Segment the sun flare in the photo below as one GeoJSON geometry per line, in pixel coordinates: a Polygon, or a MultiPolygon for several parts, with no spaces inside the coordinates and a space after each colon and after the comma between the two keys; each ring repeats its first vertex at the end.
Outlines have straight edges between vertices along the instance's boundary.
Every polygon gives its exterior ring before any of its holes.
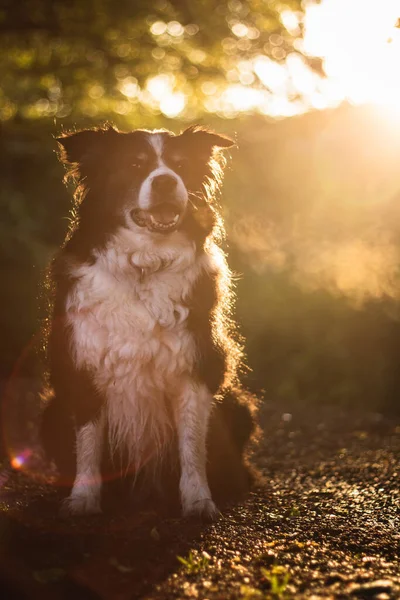
{"type": "MultiPolygon", "coordinates": [[[[326,76],[322,77],[312,70],[298,53],[290,53],[285,60],[279,63],[262,54],[254,58],[250,68],[266,90],[251,90],[242,86],[228,86],[222,99],[222,110],[228,117],[230,112],[254,110],[273,116],[288,116],[304,112],[310,109],[323,109],[337,106],[346,100],[354,104],[375,104],[385,108],[385,114],[390,117],[397,116],[400,120],[400,79],[398,75],[398,67],[400,63],[400,4],[399,0],[384,0],[377,6],[375,0],[322,0],[321,4],[310,2],[306,8],[304,19],[304,40],[297,46],[305,55],[321,58],[326,76]],[[301,95],[301,101],[290,99],[297,95],[301,95]]],[[[290,34],[298,34],[300,24],[298,14],[290,11],[282,11],[281,21],[290,34]]]]}
{"type": "Polygon", "coordinates": [[[400,81],[399,76],[400,50],[400,30],[396,25],[400,16],[400,0],[384,0],[378,4],[372,0],[323,0],[321,4],[310,5],[306,10],[305,25],[304,50],[307,54],[322,57],[326,74],[329,82],[344,98],[356,104],[367,103],[374,103],[391,107],[397,111],[400,104],[400,81]]]}

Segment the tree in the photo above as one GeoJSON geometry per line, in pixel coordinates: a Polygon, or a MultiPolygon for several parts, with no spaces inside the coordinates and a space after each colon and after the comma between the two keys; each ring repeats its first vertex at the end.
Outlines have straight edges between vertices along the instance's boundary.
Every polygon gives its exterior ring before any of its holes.
{"type": "Polygon", "coordinates": [[[258,94],[263,94],[267,103],[270,91],[263,73],[273,65],[283,61],[290,52],[299,56],[297,40],[301,36],[302,0],[286,0],[284,5],[276,0],[160,0],[150,3],[145,0],[46,0],[3,0],[3,8],[0,12],[0,74],[2,85],[0,100],[0,120],[56,118],[75,121],[80,118],[129,117],[131,122],[144,113],[157,116],[162,113],[168,117],[197,118],[205,111],[234,117],[239,108],[252,107],[258,94]]]}

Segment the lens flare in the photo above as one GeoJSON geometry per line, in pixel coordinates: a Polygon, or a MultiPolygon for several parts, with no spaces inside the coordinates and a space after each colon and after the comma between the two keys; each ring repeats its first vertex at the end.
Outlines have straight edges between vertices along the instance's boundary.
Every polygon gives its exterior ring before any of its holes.
{"type": "Polygon", "coordinates": [[[28,448],[24,450],[18,455],[12,456],[10,459],[10,463],[13,468],[17,470],[22,469],[29,459],[32,454],[32,450],[28,448]]]}

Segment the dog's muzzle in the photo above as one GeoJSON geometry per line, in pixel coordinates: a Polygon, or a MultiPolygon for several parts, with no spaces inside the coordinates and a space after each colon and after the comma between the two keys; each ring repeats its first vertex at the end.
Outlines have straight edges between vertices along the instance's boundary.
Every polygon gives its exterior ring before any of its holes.
{"type": "Polygon", "coordinates": [[[169,233],[177,229],[183,216],[186,206],[186,199],[180,194],[178,194],[178,181],[173,175],[165,174],[161,174],[154,178],[151,185],[150,206],[146,210],[138,208],[131,211],[131,216],[135,223],[141,227],[146,227],[150,230],[160,233],[169,233]]]}

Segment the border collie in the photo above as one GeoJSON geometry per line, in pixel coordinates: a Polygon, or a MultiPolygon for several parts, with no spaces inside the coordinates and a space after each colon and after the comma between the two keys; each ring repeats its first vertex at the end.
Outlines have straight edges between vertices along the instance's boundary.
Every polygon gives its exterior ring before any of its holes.
{"type": "MultiPolygon", "coordinates": [[[[219,454],[218,442],[235,446],[239,465],[243,463],[244,448],[252,432],[251,408],[231,391],[237,386],[237,369],[241,362],[241,346],[235,339],[234,325],[230,315],[232,302],[231,275],[219,243],[223,235],[223,224],[215,202],[225,161],[220,150],[233,146],[232,139],[194,125],[177,136],[166,130],[121,132],[110,126],[99,129],[68,133],[59,138],[60,156],[77,188],[69,233],[50,270],[53,287],[53,312],[48,340],[50,399],[43,416],[42,433],[46,451],[63,470],[66,447],[74,457],[75,469],[72,490],[63,505],[63,512],[73,515],[100,513],[102,456],[106,450],[119,457],[136,475],[151,467],[153,477],[175,439],[179,462],[179,490],[183,514],[213,518],[218,513],[206,475],[214,460],[209,445],[219,454]],[[211,429],[216,439],[209,441],[211,429]],[[229,429],[227,436],[220,428],[229,429]]],[[[232,478],[240,478],[239,472],[234,470],[232,478]]]]}

